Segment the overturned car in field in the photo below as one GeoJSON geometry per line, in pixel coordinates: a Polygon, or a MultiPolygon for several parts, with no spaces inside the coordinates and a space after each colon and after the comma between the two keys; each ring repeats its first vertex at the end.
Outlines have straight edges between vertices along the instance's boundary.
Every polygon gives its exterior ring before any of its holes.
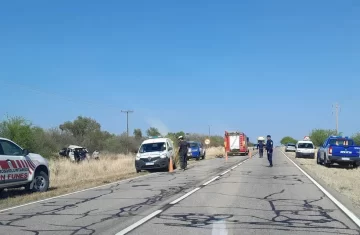
{"type": "Polygon", "coordinates": [[[60,156],[63,157],[69,158],[71,161],[78,162],[82,161],[89,158],[88,155],[88,150],[84,147],[79,146],[75,145],[69,145],[69,146],[62,149],[59,153],[60,156]]]}

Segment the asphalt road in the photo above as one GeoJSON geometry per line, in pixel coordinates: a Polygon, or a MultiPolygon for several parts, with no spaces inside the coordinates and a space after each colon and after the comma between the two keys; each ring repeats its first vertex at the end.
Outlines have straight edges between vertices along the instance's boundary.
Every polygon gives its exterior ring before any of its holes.
{"type": "Polygon", "coordinates": [[[267,167],[267,159],[255,157],[246,161],[247,157],[230,157],[226,163],[224,159],[218,159],[203,161],[193,165],[186,172],[178,171],[171,173],[156,173],[104,187],[50,200],[4,212],[0,214],[0,234],[119,234],[131,230],[128,234],[242,234],[308,234],[360,234],[359,228],[298,169],[279,151],[275,149],[274,160],[274,168],[267,167]],[[144,218],[150,219],[142,224],[144,218]],[[227,171],[231,166],[233,170],[227,171]],[[187,192],[189,196],[183,197],[187,192]],[[218,176],[214,181],[214,176],[218,176]]]}

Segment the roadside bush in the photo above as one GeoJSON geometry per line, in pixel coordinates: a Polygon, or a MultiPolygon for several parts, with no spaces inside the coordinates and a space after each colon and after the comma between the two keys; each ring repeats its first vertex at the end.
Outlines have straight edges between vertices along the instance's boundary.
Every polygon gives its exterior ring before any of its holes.
{"type": "Polygon", "coordinates": [[[288,143],[291,143],[296,144],[297,142],[297,140],[289,136],[286,136],[282,138],[280,142],[283,146],[284,145],[288,143]]]}
{"type": "Polygon", "coordinates": [[[336,130],[328,129],[313,129],[310,134],[310,138],[314,144],[314,145],[318,147],[322,145],[327,138],[331,135],[336,135],[336,130]]]}

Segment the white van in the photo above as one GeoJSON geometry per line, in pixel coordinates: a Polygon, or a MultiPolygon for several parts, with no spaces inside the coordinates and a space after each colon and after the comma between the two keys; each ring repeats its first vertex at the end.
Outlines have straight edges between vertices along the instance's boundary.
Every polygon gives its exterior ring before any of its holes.
{"type": "Polygon", "coordinates": [[[315,158],[315,148],[313,142],[309,140],[302,140],[297,142],[295,147],[296,149],[296,158],[303,157],[308,157],[315,158]]]}
{"type": "Polygon", "coordinates": [[[164,169],[168,169],[171,157],[173,165],[174,170],[176,166],[174,161],[175,157],[174,155],[175,153],[174,147],[171,139],[167,138],[158,137],[154,137],[143,141],[137,153],[135,161],[135,167],[138,174],[141,170],[164,169]]]}

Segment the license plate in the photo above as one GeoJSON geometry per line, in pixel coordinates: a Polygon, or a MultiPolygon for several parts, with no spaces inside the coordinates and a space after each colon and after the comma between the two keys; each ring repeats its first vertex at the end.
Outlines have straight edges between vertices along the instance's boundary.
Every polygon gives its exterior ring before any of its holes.
{"type": "Polygon", "coordinates": [[[350,158],[344,158],[343,156],[342,160],[350,160],[350,158]]]}
{"type": "Polygon", "coordinates": [[[147,162],[146,165],[154,165],[154,163],[152,162],[147,162]]]}

